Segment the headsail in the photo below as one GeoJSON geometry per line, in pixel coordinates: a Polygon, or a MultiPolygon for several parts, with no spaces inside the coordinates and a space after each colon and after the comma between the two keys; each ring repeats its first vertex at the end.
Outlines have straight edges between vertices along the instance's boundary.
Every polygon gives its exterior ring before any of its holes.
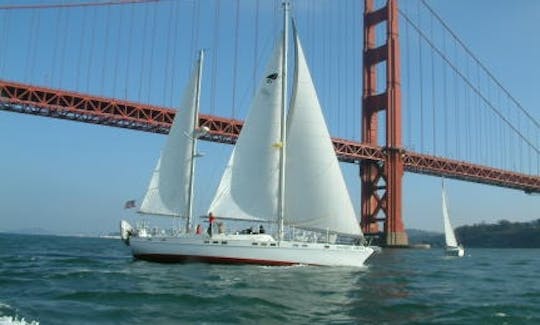
{"type": "Polygon", "coordinates": [[[442,206],[444,222],[445,239],[447,248],[448,247],[457,247],[458,245],[454,232],[454,231],[450,222],[449,215],[447,207],[446,196],[444,185],[444,181],[443,183],[442,188],[442,206]]]}
{"type": "Polygon", "coordinates": [[[300,227],[330,231],[345,234],[358,236],[362,235],[339,164],[330,137],[298,35],[294,34],[297,54],[293,96],[287,119],[287,145],[285,211],[285,222],[300,227]]]}
{"type": "Polygon", "coordinates": [[[171,216],[185,216],[189,193],[189,178],[192,161],[191,156],[193,131],[196,127],[195,123],[196,105],[196,88],[198,84],[198,70],[196,67],[191,76],[190,81],[184,91],[182,103],[180,109],[176,114],[168,135],[164,149],[162,151],[139,211],[140,213],[171,216]]]}
{"type": "Polygon", "coordinates": [[[282,41],[278,40],[270,61],[265,71],[264,78],[259,86],[236,144],[209,210],[218,217],[231,219],[276,221],[277,211],[277,195],[279,171],[279,142],[281,90],[282,41]]]}

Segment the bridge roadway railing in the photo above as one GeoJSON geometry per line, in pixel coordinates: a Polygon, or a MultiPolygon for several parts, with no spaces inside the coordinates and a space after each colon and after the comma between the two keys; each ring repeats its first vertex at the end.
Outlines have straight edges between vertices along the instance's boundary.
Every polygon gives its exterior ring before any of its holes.
{"type": "MultiPolygon", "coordinates": [[[[95,96],[74,92],[0,80],[0,110],[8,111],[110,126],[163,134],[167,134],[175,114],[175,110],[167,108],[110,98],[95,96]]],[[[540,176],[513,172],[451,159],[417,153],[397,148],[385,148],[337,138],[332,138],[338,160],[355,164],[365,159],[384,162],[387,155],[391,150],[400,150],[404,161],[405,171],[431,175],[521,190],[530,193],[540,193],[540,176]]],[[[210,130],[203,140],[230,144],[234,144],[243,124],[243,121],[208,115],[200,114],[200,126],[207,126],[210,130]]]]}

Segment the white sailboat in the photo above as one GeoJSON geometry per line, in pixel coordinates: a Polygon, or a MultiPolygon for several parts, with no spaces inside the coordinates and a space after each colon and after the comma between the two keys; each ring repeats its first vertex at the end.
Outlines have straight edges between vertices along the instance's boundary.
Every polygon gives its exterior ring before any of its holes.
{"type": "Polygon", "coordinates": [[[275,48],[221,181],[209,209],[218,219],[277,224],[277,234],[257,233],[247,233],[187,234],[169,237],[131,236],[129,242],[134,256],[141,259],[166,262],[191,261],[272,265],[289,265],[298,264],[336,266],[363,266],[365,262],[374,252],[373,248],[361,244],[363,237],[331,141],[299,39],[295,33],[296,64],[291,105],[286,115],[287,81],[287,50],[288,10],[285,3],[284,16],[284,35],[275,48]],[[294,234],[285,230],[285,226],[326,233],[325,240],[300,241],[294,234]],[[338,242],[337,238],[349,238],[348,243],[338,242]]]}
{"type": "Polygon", "coordinates": [[[451,256],[464,257],[464,249],[462,245],[457,242],[454,231],[451,224],[447,207],[446,198],[446,194],[444,184],[444,179],[442,182],[442,203],[443,217],[445,237],[445,241],[446,245],[445,250],[446,255],[451,256]]]}

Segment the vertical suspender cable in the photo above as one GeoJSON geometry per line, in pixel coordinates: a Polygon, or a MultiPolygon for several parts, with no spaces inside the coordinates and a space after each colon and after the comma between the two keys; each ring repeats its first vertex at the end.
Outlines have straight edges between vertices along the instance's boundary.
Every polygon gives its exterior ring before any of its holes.
{"type": "Polygon", "coordinates": [[[123,10],[119,10],[119,16],[120,16],[118,21],[117,36],[116,43],[114,47],[115,49],[115,58],[113,78],[112,91],[112,96],[116,98],[120,98],[120,96],[116,94],[116,90],[118,78],[118,68],[120,64],[119,65],[120,48],[122,47],[121,43],[122,39],[124,12],[123,10]]]}
{"type": "Polygon", "coordinates": [[[80,42],[79,43],[79,49],[77,57],[76,72],[75,89],[79,91],[79,86],[81,71],[83,53],[84,53],[83,49],[86,42],[85,38],[87,22],[87,11],[83,9],[84,10],[80,10],[82,15],[82,23],[81,32],[79,38],[80,42]]]}
{"type": "Polygon", "coordinates": [[[258,66],[257,62],[258,50],[259,18],[260,4],[260,0],[256,0],[256,6],[254,22],[255,27],[254,34],[254,49],[253,53],[252,84],[252,97],[256,96],[255,95],[256,87],[257,66],[258,66]]]}
{"type": "Polygon", "coordinates": [[[147,35],[148,13],[147,7],[146,5],[143,9],[143,13],[144,17],[142,35],[143,33],[143,39],[141,44],[142,48],[141,60],[140,69],[140,77],[139,82],[138,97],[137,99],[140,103],[142,99],[142,91],[145,63],[147,35]]]}
{"type": "Polygon", "coordinates": [[[220,30],[219,28],[220,14],[220,1],[215,2],[214,21],[214,25],[213,38],[212,45],[213,43],[212,66],[211,97],[210,111],[211,115],[215,113],[216,93],[217,68],[217,62],[219,55],[219,39],[218,35],[220,30]]]}
{"type": "Polygon", "coordinates": [[[104,24],[103,25],[104,48],[103,53],[103,58],[101,63],[102,69],[100,88],[100,94],[105,95],[104,91],[105,83],[108,80],[105,78],[108,64],[109,40],[109,33],[111,25],[110,22],[111,21],[110,16],[111,7],[107,5],[107,10],[104,24]]]}
{"type": "Polygon", "coordinates": [[[130,10],[129,28],[128,35],[127,55],[126,66],[126,73],[124,98],[127,99],[128,97],[128,90],[130,87],[130,80],[131,82],[130,75],[131,68],[132,46],[132,41],[134,32],[133,28],[134,22],[134,14],[135,5],[131,3],[130,10]]]}
{"type": "MultiPolygon", "coordinates": [[[[86,92],[90,93],[90,84],[91,80],[90,76],[92,69],[92,65],[94,54],[95,32],[95,28],[91,28],[90,47],[88,53],[88,61],[86,79],[86,92]]],[[[97,8],[94,7],[91,22],[95,23],[96,21],[97,12],[97,8]]],[[[55,52],[56,54],[56,50],[55,48],[55,52]]]]}
{"type": "Polygon", "coordinates": [[[239,22],[239,0],[235,0],[236,6],[235,23],[234,44],[234,60],[233,67],[232,100],[231,114],[233,119],[236,118],[236,99],[237,77],[238,54],[239,22]]]}
{"type": "Polygon", "coordinates": [[[157,36],[156,33],[156,21],[157,9],[157,5],[152,5],[153,12],[152,17],[151,33],[150,35],[151,41],[150,50],[149,67],[148,84],[147,103],[151,103],[151,96],[153,92],[152,81],[154,61],[154,56],[155,40],[157,36]]]}
{"type": "MultiPolygon", "coordinates": [[[[432,147],[433,145],[432,151],[435,156],[437,153],[437,149],[435,135],[436,114],[435,87],[435,63],[434,50],[435,49],[431,48],[431,86],[432,94],[431,93],[432,100],[432,147]]],[[[432,42],[434,38],[433,31],[433,17],[431,14],[430,19],[430,30],[432,42]]]]}

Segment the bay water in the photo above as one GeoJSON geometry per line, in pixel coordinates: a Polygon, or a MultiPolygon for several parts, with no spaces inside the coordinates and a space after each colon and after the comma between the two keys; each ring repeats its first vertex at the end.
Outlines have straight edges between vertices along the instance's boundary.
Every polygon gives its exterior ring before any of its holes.
{"type": "Polygon", "coordinates": [[[482,249],[466,248],[465,258],[445,257],[442,249],[386,249],[368,261],[368,266],[362,269],[303,266],[273,267],[247,265],[161,264],[134,260],[128,248],[120,240],[97,238],[0,234],[0,324],[361,324],[540,324],[540,249],[482,249]]]}

